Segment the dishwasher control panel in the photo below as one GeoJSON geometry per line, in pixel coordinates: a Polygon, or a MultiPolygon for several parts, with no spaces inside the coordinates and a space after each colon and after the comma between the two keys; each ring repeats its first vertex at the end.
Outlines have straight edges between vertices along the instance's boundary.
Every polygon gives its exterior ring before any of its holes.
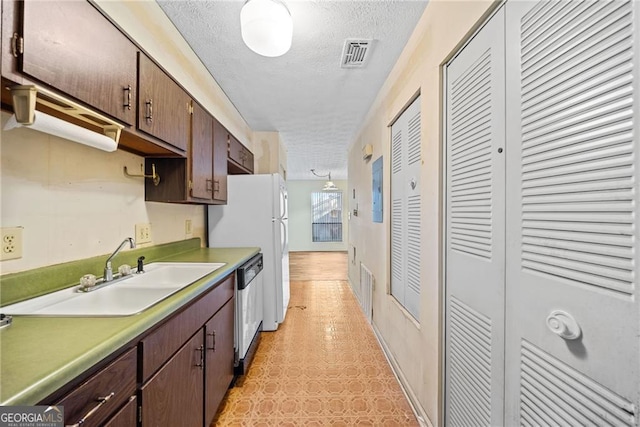
{"type": "Polygon", "coordinates": [[[238,289],[244,289],[263,269],[263,256],[261,252],[252,258],[243,265],[237,269],[237,277],[238,289]]]}

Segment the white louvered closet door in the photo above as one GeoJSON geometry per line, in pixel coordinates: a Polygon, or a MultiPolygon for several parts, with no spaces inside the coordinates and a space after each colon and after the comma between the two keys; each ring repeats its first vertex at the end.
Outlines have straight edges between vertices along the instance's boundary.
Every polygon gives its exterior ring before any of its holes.
{"type": "Polygon", "coordinates": [[[637,426],[640,394],[640,314],[637,270],[638,264],[639,143],[638,138],[638,3],[627,1],[549,1],[529,2],[511,1],[506,4],[507,84],[507,256],[506,425],[536,426],[541,425],[637,426]]]}
{"type": "Polygon", "coordinates": [[[503,424],[504,380],[504,285],[505,237],[504,220],[505,210],[504,187],[505,162],[504,145],[504,14],[502,9],[479,31],[469,43],[447,66],[446,211],[446,379],[446,424],[450,426],[498,426],[503,424]]]}
{"type": "Polygon", "coordinates": [[[421,187],[420,183],[421,153],[421,137],[420,98],[418,97],[399,117],[391,127],[391,167],[392,173],[391,184],[391,294],[419,321],[421,276],[421,187]]]}

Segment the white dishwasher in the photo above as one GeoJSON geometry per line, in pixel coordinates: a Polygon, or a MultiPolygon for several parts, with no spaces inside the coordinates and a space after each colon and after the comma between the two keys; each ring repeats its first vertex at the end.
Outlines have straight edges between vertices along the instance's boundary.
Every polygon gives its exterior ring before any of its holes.
{"type": "Polygon", "coordinates": [[[236,323],[235,321],[236,357],[235,375],[243,375],[248,369],[259,343],[263,319],[263,278],[261,273],[263,269],[263,258],[261,252],[237,269],[236,323]]]}

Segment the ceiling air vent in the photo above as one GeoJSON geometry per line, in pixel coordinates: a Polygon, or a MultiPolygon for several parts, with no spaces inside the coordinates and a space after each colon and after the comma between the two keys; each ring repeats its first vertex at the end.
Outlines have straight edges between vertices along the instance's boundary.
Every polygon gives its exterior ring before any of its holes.
{"type": "Polygon", "coordinates": [[[343,49],[341,61],[341,68],[360,68],[364,66],[369,58],[373,40],[369,39],[346,39],[343,49]]]}

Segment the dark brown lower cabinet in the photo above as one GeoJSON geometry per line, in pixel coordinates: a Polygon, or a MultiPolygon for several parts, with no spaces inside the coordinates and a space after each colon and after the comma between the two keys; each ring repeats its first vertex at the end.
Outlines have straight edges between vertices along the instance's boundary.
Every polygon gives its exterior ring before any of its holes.
{"type": "Polygon", "coordinates": [[[205,368],[205,418],[206,426],[210,425],[225,394],[234,377],[234,339],[233,335],[234,325],[234,300],[232,299],[213,316],[205,326],[206,338],[205,343],[206,347],[205,368]]]}
{"type": "Polygon", "coordinates": [[[169,426],[208,426],[213,419],[222,400],[233,378],[234,350],[234,293],[235,275],[231,274],[192,305],[175,315],[142,339],[139,344],[140,365],[142,427],[169,426]]]}
{"type": "Polygon", "coordinates": [[[233,273],[221,280],[202,296],[146,333],[125,351],[102,366],[96,366],[88,377],[78,378],[39,404],[63,405],[65,409],[65,425],[120,427],[162,427],[166,426],[197,427],[209,426],[233,378],[234,352],[234,296],[235,274],[233,273]]]}
{"type": "Polygon", "coordinates": [[[104,427],[137,427],[137,416],[138,404],[136,396],[132,396],[127,404],[122,408],[108,421],[104,425],[104,427]]]}
{"type": "Polygon", "coordinates": [[[142,403],[142,427],[149,426],[174,425],[184,427],[210,425],[225,394],[233,379],[234,351],[233,333],[234,319],[234,299],[232,298],[221,308],[208,321],[141,389],[142,403]]]}
{"type": "Polygon", "coordinates": [[[203,427],[203,385],[204,355],[203,332],[199,330],[158,372],[141,390],[142,404],[142,426],[154,427],[159,426],[203,427]]]}

